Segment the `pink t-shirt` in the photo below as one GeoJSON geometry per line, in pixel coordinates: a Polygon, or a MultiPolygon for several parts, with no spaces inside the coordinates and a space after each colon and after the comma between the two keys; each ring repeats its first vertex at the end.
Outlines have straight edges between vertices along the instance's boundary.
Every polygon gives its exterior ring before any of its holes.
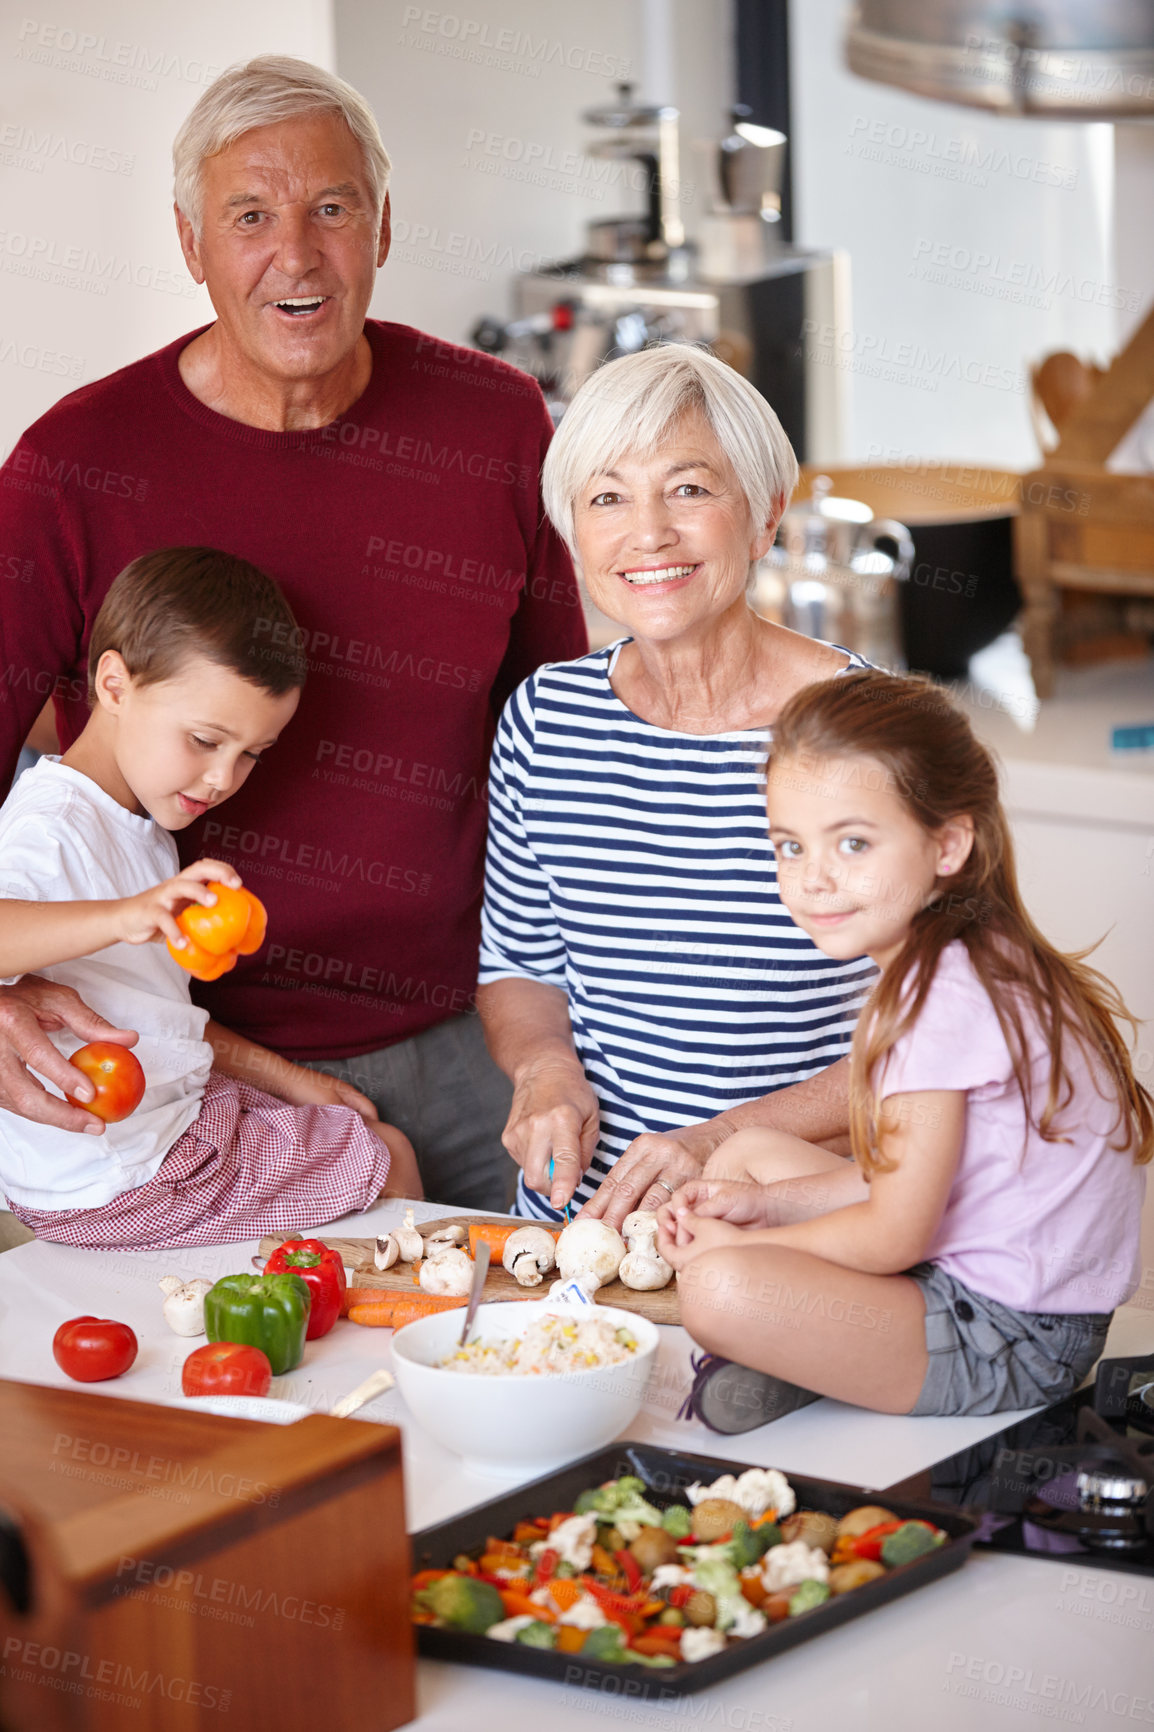
{"type": "MultiPolygon", "coordinates": [[[[963,1148],[946,1207],[926,1256],[976,1292],[1022,1311],[1048,1313],[1106,1313],[1131,1296],[1139,1281],[1140,1216],[1145,1187],[1145,1169],[1109,1144],[1120,1140],[1117,1104],[1097,1091],[1081,1043],[1068,1040],[1062,1053],[1075,1095],[1056,1126],[1070,1141],[1046,1143],[1028,1123],[1009,1052],[989,996],[976,976],[964,944],[954,941],[944,951],[916,1026],[890,1050],[881,1095],[937,1090],[964,1090],[968,1094],[963,1148]]],[[[1045,1105],[1049,1054],[1037,1025],[1027,1020],[1036,1117],[1045,1105]]]]}

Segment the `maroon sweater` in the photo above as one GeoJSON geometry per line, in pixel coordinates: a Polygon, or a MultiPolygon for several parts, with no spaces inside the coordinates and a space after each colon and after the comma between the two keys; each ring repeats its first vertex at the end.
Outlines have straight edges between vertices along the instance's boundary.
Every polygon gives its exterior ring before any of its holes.
{"type": "Polygon", "coordinates": [[[476,983],[488,757],[496,716],[513,687],[541,663],[584,653],[585,629],[569,558],[541,515],[537,478],[551,429],[538,387],[506,364],[392,323],[367,322],[374,367],[366,392],[341,419],[315,432],[272,433],[232,421],[199,404],[180,380],[177,357],[191,336],[65,398],[27,431],[0,474],[0,786],[7,787],[22,740],[47,696],[53,695],[65,748],[87,720],[85,659],[92,622],[114,576],[135,556],[166,545],[213,545],[249,560],[280,581],[307,639],[309,677],[297,715],[240,792],[179,836],[182,860],[213,856],[230,861],[269,908],[269,941],[258,955],[196,995],[222,1023],[298,1060],[356,1055],[398,1041],[467,1008],[476,983]]]}

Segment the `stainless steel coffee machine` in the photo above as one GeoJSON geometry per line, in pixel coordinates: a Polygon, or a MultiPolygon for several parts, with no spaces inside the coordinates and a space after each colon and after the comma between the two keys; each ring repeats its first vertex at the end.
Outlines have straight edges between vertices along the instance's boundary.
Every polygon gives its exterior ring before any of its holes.
{"type": "Polygon", "coordinates": [[[682,184],[678,111],[669,105],[638,103],[630,85],[621,85],[613,102],[585,112],[588,155],[630,166],[622,180],[635,208],[589,225],[584,254],[515,278],[513,318],[484,318],[474,330],[473,341],[537,375],[557,420],[579,385],[603,360],[670,339],[707,344],[750,379],[775,408],[801,460],[833,462],[842,455],[845,375],[827,363],[849,318],[848,260],[834,251],[795,248],[778,238],[785,135],[749,124],[745,110],[735,110],[730,132],[706,152],[705,209],[698,211],[698,188],[682,184]],[[688,217],[697,217],[695,239],[686,236],[688,217]]]}

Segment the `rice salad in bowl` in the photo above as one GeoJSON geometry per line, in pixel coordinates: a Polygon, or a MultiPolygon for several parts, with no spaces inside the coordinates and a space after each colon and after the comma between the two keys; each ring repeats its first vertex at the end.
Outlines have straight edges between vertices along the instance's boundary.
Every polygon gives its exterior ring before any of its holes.
{"type": "Polygon", "coordinates": [[[468,1345],[458,1348],[464,1314],[452,1310],[423,1317],[394,1332],[391,1364],[400,1394],[412,1418],[430,1440],[463,1458],[465,1468],[488,1477],[531,1479],[603,1446],[622,1434],[642,1406],[660,1342],[659,1327],[643,1315],[604,1304],[581,1310],[556,1301],[493,1301],[479,1305],[468,1345]]]}
{"type": "Polygon", "coordinates": [[[500,1341],[476,1339],[452,1352],[439,1362],[444,1369],[475,1375],[497,1375],[510,1374],[528,1377],[607,1368],[628,1363],[638,1352],[637,1334],[627,1326],[601,1316],[567,1315],[551,1313],[536,1317],[520,1334],[500,1341]]]}

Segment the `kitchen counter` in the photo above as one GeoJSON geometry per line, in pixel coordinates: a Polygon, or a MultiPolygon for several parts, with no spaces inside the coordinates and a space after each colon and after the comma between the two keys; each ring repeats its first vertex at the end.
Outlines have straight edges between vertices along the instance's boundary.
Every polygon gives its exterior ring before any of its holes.
{"type": "MultiPolygon", "coordinates": [[[[955,1575],[695,1697],[662,1706],[631,1701],[624,1673],[619,1693],[583,1691],[492,1671],[421,1661],[419,1732],[578,1732],[613,1724],[669,1729],[715,1727],[740,1732],[921,1732],[931,1718],[936,1732],[1015,1732],[1037,1717],[1099,1730],[1154,1723],[1154,1579],[978,1553],[955,1575]]],[[[93,1390],[108,1397],[180,1403],[179,1368],[194,1344],[176,1339],[163,1324],[158,1280],[166,1273],[218,1277],[247,1267],[256,1244],[133,1254],[96,1253],[34,1242],[0,1256],[0,1364],[6,1377],[44,1384],[66,1385],[51,1356],[51,1336],[62,1321],[85,1312],[116,1317],[136,1329],[141,1353],[130,1374],[93,1390]]],[[[659,1359],[643,1412],[627,1430],[630,1438],[877,1489],[891,1484],[1009,1424],[1010,1414],[981,1419],[912,1419],[874,1414],[825,1400],[746,1436],[725,1439],[674,1418],[689,1380],[689,1339],[680,1329],[663,1329],[659,1359]]],[[[409,1527],[421,1528],[498,1494],[507,1483],[474,1476],[412,1424],[395,1390],[363,1409],[362,1418],[399,1425],[404,1434],[409,1527]]],[[[305,1366],[273,1383],[273,1393],[324,1410],[390,1357],[391,1333],[343,1326],[308,1348],[305,1366]]],[[[1116,1315],[1108,1351],[1154,1350],[1154,1310],[1132,1305],[1116,1315]]],[[[401,1209],[392,1203],[337,1224],[330,1230],[363,1237],[397,1224],[401,1209]]],[[[420,1219],[445,1211],[422,1205],[420,1219]]]]}

